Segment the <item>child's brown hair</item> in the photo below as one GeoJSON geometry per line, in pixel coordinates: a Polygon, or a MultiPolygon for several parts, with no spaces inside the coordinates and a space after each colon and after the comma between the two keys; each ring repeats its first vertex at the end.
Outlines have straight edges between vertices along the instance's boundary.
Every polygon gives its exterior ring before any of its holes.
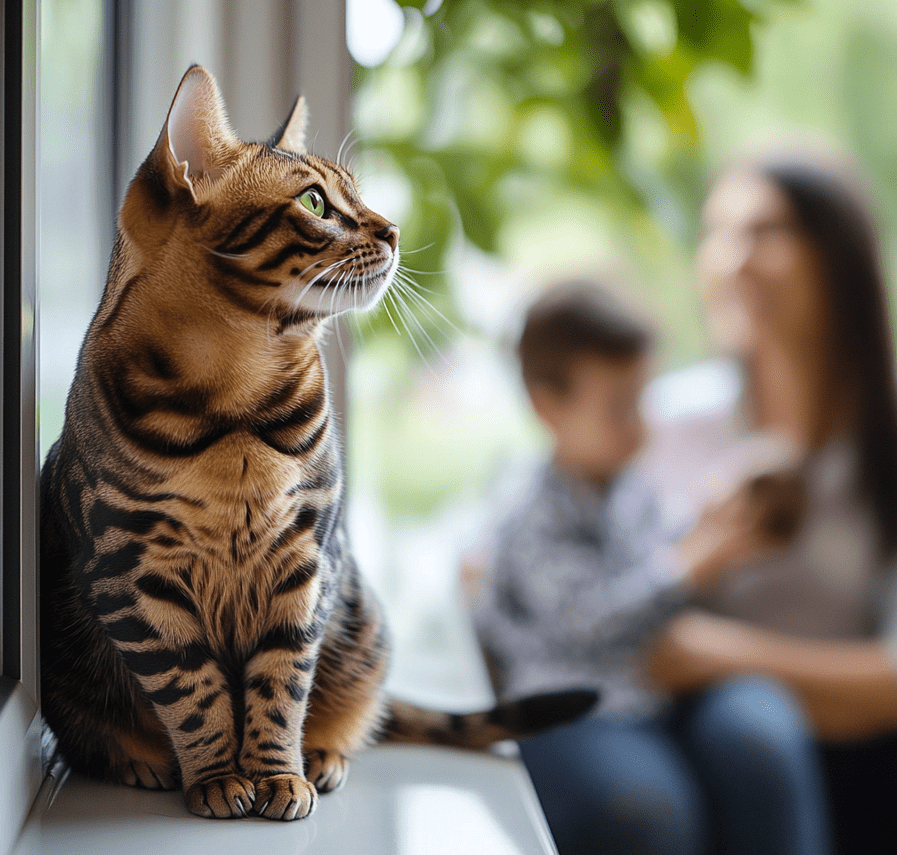
{"type": "Polygon", "coordinates": [[[587,279],[575,279],[562,282],[548,289],[528,310],[517,348],[524,382],[528,388],[544,383],[562,392],[567,391],[570,365],[579,356],[596,356],[619,361],[629,361],[650,352],[657,338],[653,325],[632,306],[626,303],[613,291],[599,282],[587,279]]]}

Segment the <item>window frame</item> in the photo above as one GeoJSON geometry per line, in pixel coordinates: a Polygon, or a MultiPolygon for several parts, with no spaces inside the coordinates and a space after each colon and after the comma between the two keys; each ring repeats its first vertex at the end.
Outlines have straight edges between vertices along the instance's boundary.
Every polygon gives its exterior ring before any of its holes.
{"type": "Polygon", "coordinates": [[[3,41],[2,96],[3,133],[0,142],[2,158],[3,209],[0,236],[2,243],[2,305],[3,347],[2,360],[3,414],[0,426],[2,495],[0,509],[0,582],[2,589],[0,616],[0,747],[5,761],[0,767],[0,802],[3,806],[4,822],[0,824],[0,853],[10,850],[41,783],[41,726],[39,714],[37,564],[38,429],[37,424],[37,284],[38,257],[37,174],[39,82],[39,0],[0,0],[0,37],[3,41]]]}

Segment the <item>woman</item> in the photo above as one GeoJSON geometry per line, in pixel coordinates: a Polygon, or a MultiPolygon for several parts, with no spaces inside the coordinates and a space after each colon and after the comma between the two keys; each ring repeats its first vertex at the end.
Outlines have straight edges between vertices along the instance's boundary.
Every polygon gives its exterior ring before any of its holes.
{"type": "Polygon", "coordinates": [[[850,181],[835,170],[810,161],[781,158],[734,168],[724,175],[708,197],[698,258],[712,332],[739,364],[740,391],[728,404],[662,425],[653,464],[682,506],[708,499],[707,482],[723,492],[772,449],[799,460],[807,494],[802,525],[792,545],[726,578],[705,610],[682,615],[668,626],[650,656],[649,673],[657,685],[682,697],[694,697],[732,678],[752,674],[773,678],[797,694],[822,744],[839,852],[897,852],[897,627],[893,567],[897,550],[897,407],[888,309],[874,226],[850,181]]]}

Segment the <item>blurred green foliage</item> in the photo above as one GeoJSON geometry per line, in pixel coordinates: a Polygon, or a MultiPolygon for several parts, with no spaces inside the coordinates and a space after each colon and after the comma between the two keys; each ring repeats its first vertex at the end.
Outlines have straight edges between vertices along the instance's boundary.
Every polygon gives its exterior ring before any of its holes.
{"type": "Polygon", "coordinates": [[[562,216],[566,207],[580,210],[592,200],[613,211],[621,231],[652,243],[651,226],[643,221],[658,183],[645,178],[652,171],[665,177],[685,211],[672,226],[682,240],[690,240],[703,184],[699,150],[700,134],[686,87],[700,65],[720,61],[742,75],[750,73],[753,57],[752,27],[784,0],[746,3],[730,0],[447,0],[427,16],[434,2],[399,0],[407,18],[403,38],[386,63],[360,74],[358,121],[367,168],[393,173],[406,187],[406,210],[401,223],[405,248],[422,248],[412,266],[426,271],[445,269],[447,252],[460,235],[484,252],[508,256],[508,224],[526,211],[545,218],[562,216]],[[662,125],[661,134],[672,142],[657,159],[644,118],[662,125]],[[631,140],[634,133],[647,135],[646,140],[631,140]]]}
{"type": "MultiPolygon", "coordinates": [[[[691,261],[699,227],[701,202],[714,173],[753,145],[801,134],[825,138],[857,156],[881,220],[883,253],[893,292],[897,276],[897,41],[897,4],[892,0],[516,0],[444,0],[443,4],[404,1],[405,29],[401,41],[382,66],[360,71],[356,112],[361,180],[385,176],[392,185],[404,251],[427,248],[407,257],[409,265],[423,271],[450,271],[445,277],[417,276],[419,283],[438,292],[426,295],[485,347],[495,328],[486,330],[469,303],[497,286],[488,268],[478,281],[453,273],[458,246],[474,245],[517,273],[539,281],[572,267],[620,271],[652,301],[667,337],[663,366],[682,365],[708,353],[691,261]]],[[[394,513],[412,514],[431,509],[453,493],[485,482],[501,460],[538,441],[521,400],[519,409],[499,400],[500,381],[480,392],[474,381],[486,368],[471,369],[454,398],[443,404],[431,391],[447,385],[442,373],[422,382],[409,336],[389,335],[393,325],[384,313],[370,319],[379,335],[369,335],[365,320],[352,425],[357,448],[356,483],[376,482],[394,513]],[[390,352],[389,370],[378,370],[376,354],[390,352]],[[374,460],[383,471],[366,475],[361,465],[374,460]],[[426,490],[414,474],[427,472],[426,490]],[[429,390],[429,398],[415,391],[415,383],[429,390]]],[[[414,314],[436,341],[446,343],[447,324],[421,309],[414,314]]]]}

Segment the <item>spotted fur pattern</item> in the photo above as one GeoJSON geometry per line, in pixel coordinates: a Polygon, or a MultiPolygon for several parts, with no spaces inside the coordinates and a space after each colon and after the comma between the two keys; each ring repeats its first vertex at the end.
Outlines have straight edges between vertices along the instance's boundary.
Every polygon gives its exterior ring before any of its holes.
{"type": "MultiPolygon", "coordinates": [[[[456,737],[440,740],[438,721],[415,726],[415,710],[389,710],[380,690],[389,657],[381,615],[352,558],[344,531],[342,459],[317,342],[324,320],[336,314],[373,305],[388,286],[398,263],[398,229],[364,206],[348,171],[303,151],[304,109],[299,102],[280,137],[269,144],[243,144],[230,132],[214,80],[196,66],[183,79],[157,144],[127,190],[105,292],[84,342],[61,436],[48,456],[41,478],[42,693],[44,713],[72,767],[120,783],[159,788],[182,786],[188,810],[207,817],[301,818],[313,812],[318,793],[338,788],[345,780],[348,760],[386,728],[393,737],[458,742],[472,720],[442,715],[442,730],[456,737]]],[[[494,728],[489,739],[511,734],[494,728]]]]}

